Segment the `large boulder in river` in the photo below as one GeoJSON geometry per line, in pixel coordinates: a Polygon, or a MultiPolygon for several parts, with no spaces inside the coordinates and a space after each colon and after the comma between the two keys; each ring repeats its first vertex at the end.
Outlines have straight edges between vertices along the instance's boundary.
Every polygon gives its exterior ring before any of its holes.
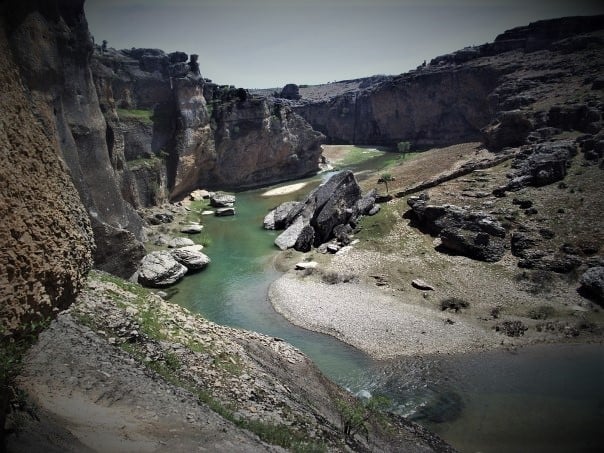
{"type": "Polygon", "coordinates": [[[138,273],[138,281],[141,285],[149,287],[163,287],[171,285],[179,281],[187,272],[187,267],[177,262],[172,256],[170,252],[164,251],[155,251],[147,255],[142,259],[138,273]]]}
{"type": "Polygon", "coordinates": [[[292,247],[300,251],[310,249],[308,242],[312,240],[312,245],[317,246],[326,242],[332,238],[334,228],[339,225],[355,224],[361,214],[357,208],[357,204],[363,195],[352,171],[343,171],[333,175],[330,179],[312,191],[305,200],[289,211],[285,224],[289,228],[276,239],[275,243],[282,249],[292,247]]]}
{"type": "Polygon", "coordinates": [[[200,251],[198,246],[194,245],[179,248],[172,250],[171,253],[172,257],[179,263],[185,266],[190,271],[200,270],[206,267],[211,261],[209,257],[200,251]]]}
{"type": "Polygon", "coordinates": [[[429,205],[425,196],[409,197],[408,204],[411,208],[417,224],[431,233],[440,237],[442,242],[442,247],[450,251],[475,259],[488,262],[495,262],[501,259],[505,251],[504,238],[506,234],[505,228],[494,218],[483,212],[467,210],[453,205],[429,205]]]}
{"type": "Polygon", "coordinates": [[[220,208],[231,207],[235,204],[236,199],[235,195],[230,194],[222,192],[217,192],[210,195],[210,205],[213,207],[220,208]]]}

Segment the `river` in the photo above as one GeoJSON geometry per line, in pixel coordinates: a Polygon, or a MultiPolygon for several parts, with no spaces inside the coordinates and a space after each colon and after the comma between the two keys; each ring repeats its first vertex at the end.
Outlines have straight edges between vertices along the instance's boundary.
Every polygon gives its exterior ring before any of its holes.
{"type": "MultiPolygon", "coordinates": [[[[204,251],[213,261],[203,272],[188,277],[178,284],[171,300],[217,323],[255,331],[284,339],[302,350],[334,381],[356,393],[387,395],[394,411],[413,418],[436,432],[462,452],[552,452],[595,451],[604,444],[599,428],[604,425],[604,347],[600,345],[554,345],[525,348],[518,353],[502,351],[444,357],[421,357],[391,362],[378,362],[332,337],[298,328],[274,311],[267,298],[268,287],[280,274],[272,265],[277,252],[273,242],[278,233],[264,230],[262,226],[263,217],[272,208],[284,201],[301,199],[330,174],[325,174],[295,182],[307,183],[300,189],[286,195],[265,197],[266,188],[238,193],[236,205],[237,215],[232,217],[203,216],[204,236],[209,243],[204,251]]],[[[364,169],[381,169],[394,159],[391,154],[368,152],[365,160],[350,163],[349,167],[362,178],[364,169]]]]}

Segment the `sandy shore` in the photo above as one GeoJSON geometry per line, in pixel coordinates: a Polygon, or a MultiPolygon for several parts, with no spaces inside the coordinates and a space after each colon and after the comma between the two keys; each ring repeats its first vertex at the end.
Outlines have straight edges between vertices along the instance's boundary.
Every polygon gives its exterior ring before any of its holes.
{"type": "Polygon", "coordinates": [[[266,197],[284,195],[295,192],[301,189],[306,186],[309,182],[302,182],[288,185],[281,187],[271,189],[263,193],[262,196],[266,197]]]}
{"type": "Polygon", "coordinates": [[[275,309],[293,323],[307,329],[331,335],[363,351],[376,359],[388,359],[400,356],[439,353],[456,353],[495,347],[498,341],[490,332],[463,320],[456,320],[453,325],[446,322],[452,315],[430,308],[407,303],[394,295],[386,294],[380,289],[358,283],[325,284],[309,277],[299,278],[294,271],[290,271],[272,284],[269,290],[269,298],[275,309]]]}

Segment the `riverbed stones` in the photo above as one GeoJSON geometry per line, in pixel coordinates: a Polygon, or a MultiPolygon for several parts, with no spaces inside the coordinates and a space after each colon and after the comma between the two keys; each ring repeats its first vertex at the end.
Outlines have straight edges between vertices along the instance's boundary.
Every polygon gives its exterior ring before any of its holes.
{"type": "Polygon", "coordinates": [[[210,258],[199,250],[199,248],[194,245],[185,247],[178,248],[171,251],[172,257],[178,262],[186,267],[190,271],[195,271],[203,269],[211,262],[210,258]]]}
{"type": "Polygon", "coordinates": [[[190,246],[195,244],[194,241],[188,238],[181,237],[177,237],[170,240],[167,244],[169,248],[176,248],[190,246]]]}
{"type": "Polygon", "coordinates": [[[235,209],[232,207],[226,207],[222,208],[217,208],[215,212],[214,211],[215,216],[220,217],[231,216],[235,215],[235,209]]]}
{"type": "Polygon", "coordinates": [[[163,287],[172,285],[182,279],[187,272],[187,267],[177,262],[173,257],[169,251],[155,251],[145,256],[141,262],[138,273],[138,281],[141,285],[149,287],[163,287]]]}
{"type": "Polygon", "coordinates": [[[296,264],[295,267],[296,270],[302,270],[313,269],[317,268],[318,264],[316,261],[304,261],[296,264]]]}
{"type": "Polygon", "coordinates": [[[203,226],[198,224],[190,224],[182,227],[180,230],[181,233],[192,234],[198,234],[203,230],[203,226]]]}
{"type": "Polygon", "coordinates": [[[235,195],[230,194],[223,192],[215,192],[210,195],[210,206],[218,208],[224,208],[233,206],[236,200],[235,195]]]}

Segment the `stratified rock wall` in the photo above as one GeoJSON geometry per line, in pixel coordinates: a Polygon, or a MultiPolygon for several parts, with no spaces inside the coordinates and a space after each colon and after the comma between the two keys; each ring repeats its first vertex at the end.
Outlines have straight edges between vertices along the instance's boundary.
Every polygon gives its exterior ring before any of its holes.
{"type": "Polygon", "coordinates": [[[0,84],[2,91],[0,98],[0,233],[0,334],[15,330],[29,321],[38,322],[72,303],[92,263],[93,235],[86,211],[64,165],[60,159],[56,141],[50,140],[36,118],[36,114],[24,88],[10,49],[3,20],[7,5],[1,5],[0,10],[0,57],[3,63],[0,69],[0,84]]]}
{"type": "MultiPolygon", "coordinates": [[[[131,274],[135,269],[130,266],[116,265],[118,256],[133,252],[140,257],[143,252],[142,244],[137,240],[142,239],[142,220],[130,205],[124,201],[108,151],[106,122],[101,112],[89,65],[92,52],[92,43],[84,13],[82,0],[57,0],[53,1],[9,1],[6,8],[11,12],[8,23],[10,29],[9,38],[20,72],[36,111],[36,117],[44,129],[48,139],[55,143],[69,169],[73,181],[87,210],[94,229],[96,243],[113,244],[112,250],[98,247],[94,258],[96,267],[124,276],[131,274]]],[[[132,260],[132,255],[123,256],[125,262],[132,260]]]]}

